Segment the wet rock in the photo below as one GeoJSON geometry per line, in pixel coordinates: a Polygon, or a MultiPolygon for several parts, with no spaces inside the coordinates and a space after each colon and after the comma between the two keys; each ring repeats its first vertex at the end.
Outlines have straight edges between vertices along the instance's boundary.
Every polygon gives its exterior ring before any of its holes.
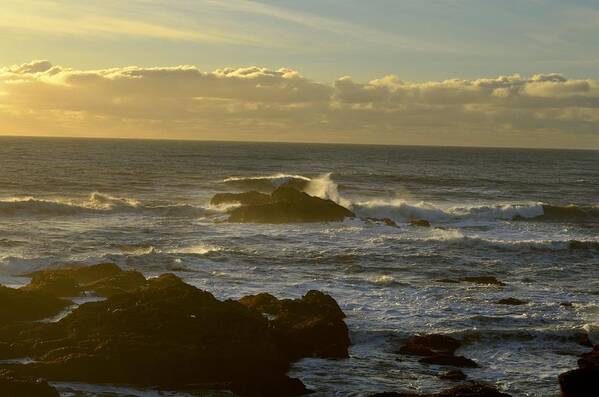
{"type": "Polygon", "coordinates": [[[211,205],[233,204],[250,205],[259,205],[268,204],[272,202],[271,196],[267,194],[254,191],[248,191],[250,192],[238,193],[219,193],[214,196],[213,197],[210,202],[211,205]]]}
{"type": "Polygon", "coordinates": [[[474,276],[470,277],[464,277],[458,280],[462,281],[486,285],[490,285],[505,286],[506,284],[496,279],[496,277],[492,276],[474,276]]]}
{"type": "Polygon", "coordinates": [[[352,212],[332,201],[312,196],[289,187],[278,187],[271,195],[272,202],[267,204],[255,205],[248,205],[235,208],[230,211],[229,222],[250,223],[297,223],[318,222],[341,221],[348,217],[355,217],[352,212]]]}
{"type": "Polygon", "coordinates": [[[34,279],[37,277],[53,275],[56,276],[62,275],[72,279],[79,284],[87,284],[92,283],[101,279],[116,275],[123,272],[121,268],[115,264],[111,263],[104,263],[88,266],[69,266],[53,269],[49,269],[30,273],[25,275],[34,279]]]}
{"type": "Polygon", "coordinates": [[[521,300],[516,298],[508,297],[510,298],[505,298],[500,300],[496,302],[497,304],[508,305],[524,305],[528,303],[528,301],[521,300]]]}
{"type": "Polygon", "coordinates": [[[2,396],[7,397],[60,397],[58,392],[44,380],[32,377],[18,377],[13,372],[6,370],[0,370],[0,391],[2,396]]]}
{"type": "Polygon", "coordinates": [[[350,343],[347,327],[343,320],[345,316],[334,299],[328,295],[318,291],[312,290],[300,299],[286,299],[280,300],[268,294],[262,294],[244,297],[239,302],[249,308],[268,315],[270,326],[281,349],[285,351],[291,360],[295,360],[301,357],[348,358],[348,350],[350,343]]]}
{"type": "Polygon", "coordinates": [[[108,263],[83,267],[78,266],[64,267],[36,272],[27,275],[32,277],[30,284],[24,287],[23,290],[37,291],[56,296],[79,296],[85,291],[90,291],[99,296],[107,297],[115,294],[133,290],[146,285],[146,279],[141,273],[134,271],[124,271],[114,264],[108,263]]]}
{"type": "Polygon", "coordinates": [[[475,368],[479,365],[474,361],[463,356],[457,356],[445,354],[436,355],[425,357],[419,360],[422,363],[438,365],[451,366],[458,367],[475,368]]]}
{"type": "Polygon", "coordinates": [[[20,289],[16,289],[0,286],[0,324],[4,325],[11,322],[20,321],[32,321],[39,320],[53,316],[72,304],[67,300],[58,298],[49,294],[37,291],[32,291],[20,289]]]}
{"type": "Polygon", "coordinates": [[[510,397],[510,395],[498,391],[494,386],[481,383],[467,383],[459,385],[450,389],[445,390],[439,393],[429,394],[402,393],[394,392],[387,392],[374,394],[369,397],[510,397]]]}
{"type": "Polygon", "coordinates": [[[575,337],[579,345],[589,347],[593,347],[593,344],[588,334],[586,333],[581,333],[577,335],[575,335],[575,337]]]}
{"type": "Polygon", "coordinates": [[[382,223],[386,225],[387,226],[399,228],[399,226],[396,222],[389,218],[380,218],[368,217],[367,220],[376,223],[382,223]]]}
{"type": "Polygon", "coordinates": [[[599,389],[599,345],[595,345],[591,352],[583,354],[578,361],[578,369],[568,371],[559,375],[558,379],[562,395],[562,397],[589,397],[596,396],[599,389]]]}
{"type": "Polygon", "coordinates": [[[451,370],[439,375],[439,378],[447,380],[456,381],[461,381],[466,379],[468,377],[460,370],[451,370]]]}
{"type": "Polygon", "coordinates": [[[81,295],[82,290],[78,283],[71,277],[65,274],[48,272],[33,273],[30,283],[21,289],[25,291],[33,291],[42,292],[57,297],[72,297],[81,295]]]}
{"type": "Polygon", "coordinates": [[[410,337],[405,344],[401,346],[398,352],[402,354],[422,356],[432,356],[438,354],[443,354],[452,355],[461,345],[460,341],[447,335],[433,334],[427,334],[423,335],[418,335],[410,337]]]}
{"type": "MultiPolygon", "coordinates": [[[[37,323],[18,328],[0,327],[0,359],[31,357],[35,362],[29,363],[0,365],[0,369],[9,369],[18,377],[41,377],[55,381],[149,385],[175,389],[187,388],[229,389],[240,395],[255,396],[303,395],[307,390],[301,381],[286,376],[292,361],[305,357],[346,357],[349,339],[343,313],[333,298],[318,291],[310,291],[300,299],[278,299],[267,294],[244,298],[242,303],[230,300],[220,301],[210,294],[187,284],[173,274],[167,274],[145,281],[130,292],[126,289],[143,282],[135,272],[110,272],[109,276],[90,282],[100,276],[84,272],[87,285],[95,286],[100,281],[106,289],[112,284],[107,300],[83,304],[57,323],[37,323]],[[264,317],[263,312],[270,313],[271,319],[264,317]]],[[[31,291],[11,290],[18,295],[42,294],[31,291]]]]}
{"type": "Polygon", "coordinates": [[[412,226],[425,227],[431,227],[431,225],[429,221],[425,219],[419,219],[417,220],[411,220],[410,223],[412,226]]]}
{"type": "Polygon", "coordinates": [[[88,290],[93,291],[97,296],[109,297],[116,294],[131,291],[146,285],[147,281],[141,273],[136,271],[127,271],[108,277],[104,278],[93,283],[88,284],[84,287],[88,290]]]}

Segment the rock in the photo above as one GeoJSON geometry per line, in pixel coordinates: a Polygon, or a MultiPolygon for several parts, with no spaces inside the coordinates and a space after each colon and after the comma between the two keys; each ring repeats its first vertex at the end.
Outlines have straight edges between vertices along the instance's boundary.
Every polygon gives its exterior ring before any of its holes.
{"type": "Polygon", "coordinates": [[[423,356],[432,356],[438,354],[444,354],[451,355],[461,346],[461,342],[458,340],[449,336],[437,334],[426,334],[424,335],[418,335],[410,337],[405,344],[400,347],[399,353],[403,354],[423,356]]]}
{"type": "Polygon", "coordinates": [[[425,219],[419,219],[417,220],[411,220],[410,223],[412,226],[425,227],[431,227],[431,225],[429,221],[425,219]]]}
{"type": "Polygon", "coordinates": [[[128,271],[104,278],[92,283],[86,285],[85,289],[92,291],[98,296],[107,297],[120,293],[128,292],[146,285],[147,281],[141,273],[136,271],[128,271]]]}
{"type": "Polygon", "coordinates": [[[456,356],[445,354],[439,354],[437,355],[429,356],[418,360],[422,363],[439,365],[459,367],[475,368],[479,365],[474,361],[465,357],[461,356],[456,356]]]}
{"type": "Polygon", "coordinates": [[[89,266],[70,266],[53,269],[48,269],[27,274],[25,275],[32,278],[32,280],[43,275],[56,275],[54,276],[63,275],[69,277],[79,284],[88,284],[104,278],[116,275],[123,272],[116,264],[110,263],[105,263],[89,266]]]}
{"type": "Polygon", "coordinates": [[[445,390],[439,393],[431,394],[400,393],[396,392],[387,392],[374,394],[369,397],[511,397],[510,395],[500,392],[493,386],[481,383],[472,382],[459,385],[450,389],[445,390]]]}
{"type": "Polygon", "coordinates": [[[497,304],[508,305],[524,305],[528,303],[528,301],[526,301],[515,298],[509,297],[511,298],[505,298],[500,300],[496,302],[497,304]]]}
{"type": "Polygon", "coordinates": [[[451,370],[439,375],[439,378],[447,380],[455,381],[459,381],[464,380],[468,377],[460,370],[451,370]]]}
{"type": "MultiPolygon", "coordinates": [[[[235,301],[219,301],[212,295],[187,284],[173,274],[166,274],[143,283],[136,272],[115,272],[94,282],[90,280],[106,275],[77,269],[78,274],[93,287],[100,281],[106,289],[112,284],[107,300],[83,304],[57,323],[38,323],[17,328],[0,327],[0,360],[18,357],[30,357],[35,361],[28,364],[0,364],[0,369],[10,368],[15,377],[42,377],[49,380],[94,383],[134,384],[179,389],[187,387],[229,389],[240,395],[253,396],[288,396],[304,394],[308,391],[301,381],[286,376],[292,361],[305,357],[346,358],[349,339],[343,313],[333,298],[318,291],[310,291],[300,299],[278,299],[266,293],[242,299],[242,303],[235,301]],[[263,312],[270,313],[271,319],[264,317],[263,312]],[[135,290],[127,289],[136,284],[135,290]]],[[[10,290],[11,294],[23,295],[42,294],[34,291],[10,290]]]]}
{"type": "Polygon", "coordinates": [[[91,291],[100,296],[107,297],[115,294],[133,290],[146,285],[146,279],[141,273],[134,271],[123,271],[117,265],[109,263],[95,265],[84,267],[78,266],[64,267],[53,269],[49,269],[28,274],[32,279],[29,285],[22,288],[24,290],[43,292],[55,296],[77,296],[86,291],[91,291]]]}
{"type": "Polygon", "coordinates": [[[491,276],[475,276],[471,277],[464,277],[459,280],[462,281],[480,284],[489,285],[505,286],[506,284],[496,279],[495,277],[491,276]]]}
{"type": "Polygon", "coordinates": [[[212,205],[233,204],[237,203],[243,205],[257,205],[268,204],[272,202],[271,196],[267,194],[254,191],[250,191],[243,193],[221,193],[217,194],[211,199],[210,204],[212,205]]]}
{"type": "Polygon", "coordinates": [[[58,392],[44,380],[31,377],[19,377],[10,371],[6,370],[0,370],[0,390],[2,397],[60,397],[58,392]]]}
{"type": "Polygon", "coordinates": [[[586,333],[581,333],[577,335],[575,335],[575,336],[579,345],[587,347],[593,347],[593,344],[588,334],[586,333]]]}
{"type": "Polygon", "coordinates": [[[65,274],[48,272],[40,272],[32,275],[32,278],[29,284],[21,289],[25,291],[36,291],[45,293],[57,297],[72,297],[79,296],[82,291],[78,283],[71,277],[65,274]]]}
{"type": "Polygon", "coordinates": [[[345,316],[333,298],[319,291],[311,290],[303,298],[294,300],[286,299],[280,300],[268,294],[262,294],[244,297],[239,302],[252,309],[269,315],[269,323],[274,332],[275,337],[282,350],[286,351],[289,358],[295,360],[301,357],[348,358],[348,350],[350,343],[347,327],[343,320],[345,316]]]}
{"type": "Polygon", "coordinates": [[[367,220],[376,223],[382,223],[386,225],[387,226],[399,228],[399,226],[396,222],[389,218],[379,218],[369,217],[365,219],[367,220]]]}
{"type": "Polygon", "coordinates": [[[578,369],[568,371],[559,375],[558,379],[560,386],[562,397],[592,397],[596,396],[599,389],[599,345],[595,345],[591,352],[583,354],[578,361],[578,369]]]}
{"type": "Polygon", "coordinates": [[[348,217],[354,217],[353,213],[347,209],[330,200],[314,197],[290,187],[278,187],[271,195],[272,202],[267,204],[241,206],[231,210],[228,222],[249,223],[292,223],[325,222],[341,221],[348,217]]]}
{"type": "Polygon", "coordinates": [[[16,289],[0,286],[0,324],[4,325],[7,323],[18,321],[34,321],[44,319],[55,315],[73,303],[71,302],[40,291],[16,289]]]}

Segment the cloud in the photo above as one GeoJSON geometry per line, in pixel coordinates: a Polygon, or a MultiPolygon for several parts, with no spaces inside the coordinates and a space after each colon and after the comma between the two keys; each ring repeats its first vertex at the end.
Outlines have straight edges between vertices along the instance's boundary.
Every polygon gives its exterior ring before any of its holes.
{"type": "Polygon", "coordinates": [[[94,70],[78,70],[53,65],[47,61],[40,60],[0,69],[0,134],[55,134],[93,136],[186,138],[424,144],[569,147],[599,147],[599,81],[590,79],[571,79],[559,74],[537,74],[528,78],[516,75],[468,80],[456,79],[442,81],[408,82],[396,76],[387,76],[365,83],[357,82],[347,75],[331,83],[321,83],[305,77],[293,69],[273,70],[259,67],[225,68],[207,72],[192,66],[157,67],[145,68],[135,66],[94,70]]]}

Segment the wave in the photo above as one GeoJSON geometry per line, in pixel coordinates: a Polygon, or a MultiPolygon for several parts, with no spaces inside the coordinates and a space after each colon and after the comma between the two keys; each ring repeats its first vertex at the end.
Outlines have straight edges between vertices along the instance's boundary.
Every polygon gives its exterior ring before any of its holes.
{"type": "Polygon", "coordinates": [[[0,216],[9,217],[27,216],[38,217],[49,217],[83,215],[103,214],[108,213],[150,213],[161,216],[172,217],[195,217],[205,215],[206,208],[192,206],[187,204],[178,204],[159,206],[152,206],[144,205],[137,200],[126,198],[115,197],[97,192],[93,192],[85,200],[63,199],[42,199],[31,197],[16,197],[0,200],[0,216]]]}
{"type": "Polygon", "coordinates": [[[277,187],[285,185],[297,188],[300,190],[304,190],[311,180],[311,178],[299,175],[285,174],[283,173],[273,174],[274,175],[260,176],[234,177],[229,177],[223,180],[222,183],[245,189],[261,191],[262,192],[271,192],[277,187]]]}

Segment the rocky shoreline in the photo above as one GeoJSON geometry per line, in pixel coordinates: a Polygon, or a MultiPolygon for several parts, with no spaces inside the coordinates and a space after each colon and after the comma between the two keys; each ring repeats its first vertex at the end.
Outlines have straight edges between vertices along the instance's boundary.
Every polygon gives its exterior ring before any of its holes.
{"type": "MultiPolygon", "coordinates": [[[[348,357],[350,344],[349,331],[344,321],[345,315],[333,297],[314,289],[298,299],[280,299],[267,293],[246,296],[236,300],[218,300],[211,294],[188,284],[171,273],[148,279],[137,271],[122,271],[117,265],[107,263],[90,266],[73,266],[35,272],[27,275],[32,281],[19,289],[0,287],[0,390],[12,397],[55,397],[59,394],[48,382],[69,382],[126,384],[173,390],[229,390],[239,396],[294,396],[311,393],[301,380],[289,377],[287,373],[294,362],[307,357],[341,360],[348,357]],[[77,306],[69,297],[92,296],[99,299],[77,306]]],[[[424,334],[411,336],[397,349],[396,354],[420,357],[420,364],[440,366],[439,378],[464,383],[439,393],[422,395],[390,391],[372,395],[378,397],[509,397],[493,386],[469,380],[459,368],[476,368],[479,363],[455,353],[463,342],[447,335],[424,334]]],[[[599,345],[579,359],[579,368],[560,375],[559,382],[563,397],[591,397],[599,390],[599,345]]]]}

